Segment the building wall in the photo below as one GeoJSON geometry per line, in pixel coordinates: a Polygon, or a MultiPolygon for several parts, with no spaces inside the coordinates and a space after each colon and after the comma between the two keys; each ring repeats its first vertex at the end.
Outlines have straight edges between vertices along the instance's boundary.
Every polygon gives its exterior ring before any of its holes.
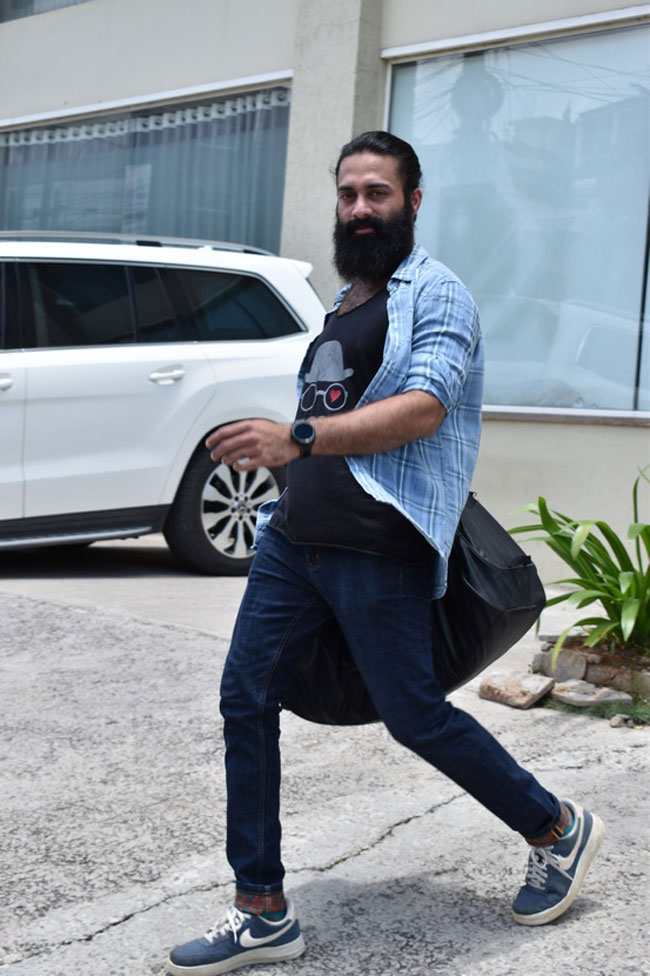
{"type": "MultiPolygon", "coordinates": [[[[632,487],[641,467],[650,463],[650,432],[648,427],[603,425],[565,422],[554,423],[488,420],[484,421],[479,458],[472,486],[488,509],[508,528],[534,522],[534,518],[517,509],[543,496],[551,508],[576,519],[595,519],[608,521],[623,539],[632,520],[632,487]]],[[[525,546],[537,563],[543,582],[549,582],[572,575],[567,567],[542,543],[532,543],[525,546]]],[[[642,485],[639,490],[640,518],[650,523],[650,486],[642,485]]]]}
{"type": "Polygon", "coordinates": [[[11,21],[0,26],[0,119],[4,120],[38,113],[64,111],[80,107],[204,85],[215,87],[245,78],[287,71],[293,67],[296,22],[299,0],[183,0],[95,0],[91,2],[11,21]]]}
{"type": "MultiPolygon", "coordinates": [[[[0,29],[0,126],[40,113],[63,114],[89,106],[109,108],[112,101],[168,100],[165,93],[235,89],[245,80],[293,75],[292,98],[281,251],[313,262],[315,287],[327,305],[338,283],[330,262],[330,241],[335,199],[331,170],[341,145],[358,132],[383,125],[388,49],[437,43],[466,36],[630,8],[624,0],[497,0],[488,4],[467,0],[299,0],[169,0],[93,0],[87,3],[3,24],[0,29]]],[[[649,427],[487,420],[474,485],[483,501],[507,526],[524,520],[515,509],[542,493],[553,507],[577,516],[604,518],[622,531],[631,517],[629,499],[637,469],[650,461],[649,427]]],[[[549,552],[538,547],[539,566],[545,580],[563,575],[563,567],[549,552]]],[[[648,13],[648,4],[634,6],[632,11],[648,13]]],[[[650,505],[642,515],[650,520],[650,505]]],[[[644,505],[650,495],[641,491],[644,505]]]]}
{"type": "Polygon", "coordinates": [[[382,49],[447,39],[455,37],[559,20],[627,8],[635,6],[625,0],[500,0],[488,3],[478,3],[473,0],[457,0],[447,3],[431,3],[424,0],[384,0],[382,23],[382,49]]]}

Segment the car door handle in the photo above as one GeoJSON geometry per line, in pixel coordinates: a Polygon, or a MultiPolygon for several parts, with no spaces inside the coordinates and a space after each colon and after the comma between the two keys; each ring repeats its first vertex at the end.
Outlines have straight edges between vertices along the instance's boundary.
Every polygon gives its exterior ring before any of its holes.
{"type": "Polygon", "coordinates": [[[0,390],[6,390],[12,387],[14,383],[14,379],[10,374],[2,373],[0,376],[0,390]]]}
{"type": "Polygon", "coordinates": [[[182,379],[185,374],[185,369],[178,365],[173,365],[153,372],[149,376],[150,381],[159,385],[170,385],[182,379]]]}

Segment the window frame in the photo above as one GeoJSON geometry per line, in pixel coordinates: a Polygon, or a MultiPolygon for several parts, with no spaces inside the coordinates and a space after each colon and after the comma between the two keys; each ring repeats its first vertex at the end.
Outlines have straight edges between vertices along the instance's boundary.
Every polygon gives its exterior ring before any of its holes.
{"type": "MultiPolygon", "coordinates": [[[[534,41],[555,40],[606,31],[638,26],[650,26],[650,3],[637,6],[478,33],[451,37],[382,49],[381,57],[386,65],[386,77],[382,128],[389,130],[394,74],[394,68],[406,64],[474,51],[485,51],[534,41]]],[[[650,427],[650,411],[599,409],[486,404],[482,409],[483,418],[491,420],[603,424],[650,427]]],[[[650,259],[650,201],[649,197],[644,267],[645,273],[641,283],[637,356],[633,394],[635,404],[639,403],[639,396],[644,342],[650,342],[650,286],[648,282],[650,259]]]]}

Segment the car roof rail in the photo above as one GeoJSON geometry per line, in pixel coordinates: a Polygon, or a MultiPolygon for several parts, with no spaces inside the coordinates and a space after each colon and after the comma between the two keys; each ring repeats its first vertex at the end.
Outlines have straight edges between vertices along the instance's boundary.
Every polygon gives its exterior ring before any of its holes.
{"type": "Polygon", "coordinates": [[[168,246],[194,248],[205,248],[270,256],[274,256],[272,252],[255,246],[229,242],[187,238],[179,238],[163,236],[102,232],[53,231],[22,230],[0,230],[0,240],[94,243],[113,243],[159,247],[168,246]]]}

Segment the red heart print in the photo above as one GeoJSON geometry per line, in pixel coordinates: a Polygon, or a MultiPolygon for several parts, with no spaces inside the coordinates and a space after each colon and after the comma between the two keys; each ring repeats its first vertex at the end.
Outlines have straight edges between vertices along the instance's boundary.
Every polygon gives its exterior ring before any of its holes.
{"type": "Polygon", "coordinates": [[[338,389],[330,391],[329,398],[331,403],[335,403],[342,395],[342,391],[338,389]]]}

